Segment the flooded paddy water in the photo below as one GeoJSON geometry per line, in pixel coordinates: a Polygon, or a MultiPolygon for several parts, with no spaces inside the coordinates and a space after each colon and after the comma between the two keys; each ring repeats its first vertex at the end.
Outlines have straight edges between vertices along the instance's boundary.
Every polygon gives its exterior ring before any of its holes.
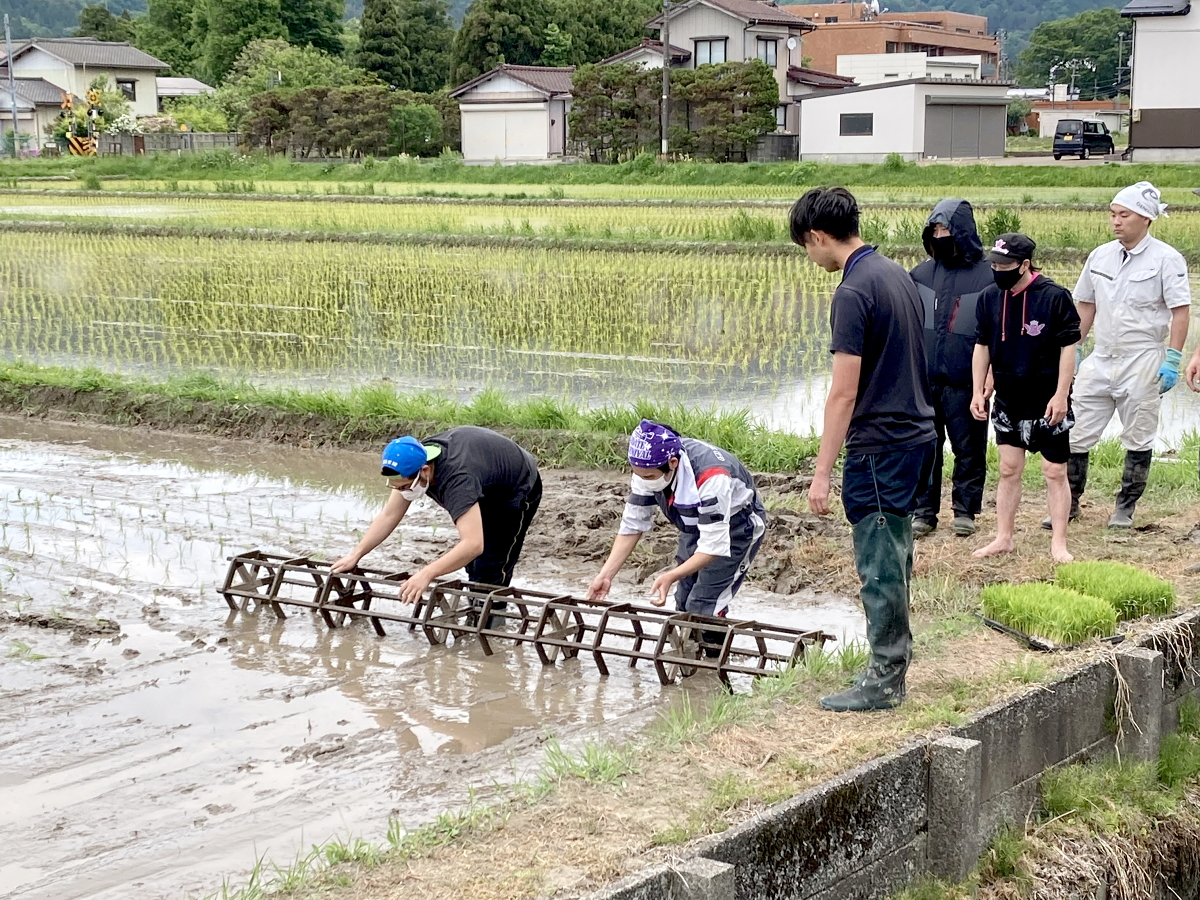
{"type": "MultiPolygon", "coordinates": [[[[213,438],[0,418],[0,744],[7,764],[0,778],[0,895],[16,898],[178,898],[211,892],[227,874],[236,884],[261,857],[283,866],[315,844],[352,835],[381,842],[391,819],[408,828],[538,770],[548,734],[570,747],[586,739],[632,737],[685,692],[701,698],[719,690],[715,678],[701,677],[664,689],[650,668],[617,668],[604,680],[587,660],[543,667],[532,649],[503,649],[489,658],[473,642],[436,648],[399,628],[379,639],[364,622],[330,632],[316,617],[231,614],[216,591],[230,553],[253,547],[332,557],[350,547],[384,500],[373,453],[292,450],[213,438]]],[[[516,581],[525,587],[583,593],[610,542],[623,488],[616,473],[553,472],[516,581]]],[[[824,630],[853,641],[863,625],[857,606],[844,598],[807,592],[784,597],[754,585],[738,596],[737,616],[824,630]]],[[[435,507],[419,506],[401,531],[366,561],[399,569],[432,558],[454,534],[448,519],[435,507]]],[[[614,598],[639,599],[645,588],[628,575],[614,587],[614,598]]],[[[658,547],[665,556],[672,542],[662,528],[658,547]]],[[[778,565],[765,550],[760,566],[778,565]]]]}

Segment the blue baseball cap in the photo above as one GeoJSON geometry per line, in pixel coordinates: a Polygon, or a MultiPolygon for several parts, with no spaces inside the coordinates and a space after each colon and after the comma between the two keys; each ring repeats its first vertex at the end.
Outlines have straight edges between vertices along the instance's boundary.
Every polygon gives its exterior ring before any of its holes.
{"type": "Polygon", "coordinates": [[[407,436],[390,441],[382,453],[382,474],[387,477],[397,477],[412,478],[428,462],[440,454],[440,447],[422,445],[415,437],[407,436]]]}

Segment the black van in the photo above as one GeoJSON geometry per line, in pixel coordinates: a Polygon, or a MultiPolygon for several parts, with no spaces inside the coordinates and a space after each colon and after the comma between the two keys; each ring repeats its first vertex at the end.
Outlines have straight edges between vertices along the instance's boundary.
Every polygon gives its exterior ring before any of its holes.
{"type": "Polygon", "coordinates": [[[1071,119],[1060,119],[1057,125],[1053,143],[1053,156],[1056,161],[1067,155],[1087,159],[1094,153],[1106,155],[1114,153],[1114,143],[1110,133],[1103,122],[1093,120],[1071,119]]]}

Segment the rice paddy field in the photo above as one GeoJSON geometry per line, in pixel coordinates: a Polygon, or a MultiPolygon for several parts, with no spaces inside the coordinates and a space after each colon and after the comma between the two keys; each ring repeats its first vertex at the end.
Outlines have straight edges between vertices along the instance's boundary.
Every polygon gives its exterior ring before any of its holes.
{"type": "MultiPolygon", "coordinates": [[[[196,371],[269,383],[342,388],[384,378],[400,389],[434,389],[460,398],[490,387],[517,395],[542,395],[590,406],[652,400],[751,410],[762,423],[807,434],[818,427],[826,382],[828,304],[838,278],[812,265],[787,241],[785,202],[748,208],[688,201],[683,189],[668,204],[630,205],[608,202],[464,200],[399,202],[357,197],[212,197],[183,191],[142,197],[12,191],[0,195],[0,354],[4,359],[155,375],[196,371]],[[55,234],[31,223],[54,223],[55,234]]],[[[980,203],[983,234],[1015,221],[1052,253],[1046,273],[1073,286],[1087,249],[1107,239],[1107,218],[1101,210],[980,203]]],[[[923,207],[885,202],[866,205],[862,228],[868,240],[885,245],[907,267],[919,261],[923,207]]],[[[1191,255],[1200,254],[1200,214],[1185,210],[1156,224],[1156,233],[1191,255]]],[[[1199,405],[1181,389],[1169,398],[1164,435],[1169,447],[1200,422],[1199,405]]]]}

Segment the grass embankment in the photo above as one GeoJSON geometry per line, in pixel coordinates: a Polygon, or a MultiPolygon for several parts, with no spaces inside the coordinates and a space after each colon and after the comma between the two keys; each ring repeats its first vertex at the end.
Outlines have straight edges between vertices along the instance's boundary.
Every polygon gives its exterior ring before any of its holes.
{"type": "Polygon", "coordinates": [[[514,399],[489,389],[464,402],[430,392],[401,393],[389,384],[372,384],[344,392],[264,387],[197,374],[156,381],[113,374],[94,369],[70,369],[4,362],[0,367],[0,410],[38,414],[81,414],[110,424],[193,429],[240,437],[258,436],[296,444],[378,445],[389,438],[408,433],[427,435],[461,424],[495,428],[514,437],[548,466],[624,468],[628,435],[643,417],[667,422],[680,431],[728,449],[755,470],[767,472],[795,471],[816,452],[818,441],[755,425],[748,410],[729,412],[644,403],[633,406],[585,409],[551,398],[514,399]]]}
{"type": "Polygon", "coordinates": [[[188,155],[39,159],[7,161],[0,164],[0,179],[62,175],[119,175],[140,179],[245,179],[283,181],[353,181],[559,185],[582,184],[782,185],[807,186],[836,183],[849,185],[906,187],[914,185],[1042,187],[1051,186],[1119,188],[1144,178],[1162,187],[1191,188],[1197,181],[1196,166],[1149,164],[1078,167],[961,165],[919,165],[897,161],[880,164],[842,165],[812,162],[750,163],[662,162],[647,154],[617,165],[587,164],[557,165],[465,166],[460,158],[448,155],[432,160],[394,158],[356,163],[297,163],[260,153],[245,155],[218,151],[188,155]]]}
{"type": "Polygon", "coordinates": [[[1087,765],[1072,765],[1047,773],[1041,783],[1041,808],[1024,829],[1004,830],[992,841],[972,876],[957,886],[926,880],[903,891],[896,900],[985,900],[1022,897],[1064,898],[1108,896],[1128,900],[1164,896],[1193,896],[1200,883],[1200,709],[1193,698],[1182,705],[1178,733],[1164,737],[1157,762],[1149,763],[1109,760],[1087,765]]]}

